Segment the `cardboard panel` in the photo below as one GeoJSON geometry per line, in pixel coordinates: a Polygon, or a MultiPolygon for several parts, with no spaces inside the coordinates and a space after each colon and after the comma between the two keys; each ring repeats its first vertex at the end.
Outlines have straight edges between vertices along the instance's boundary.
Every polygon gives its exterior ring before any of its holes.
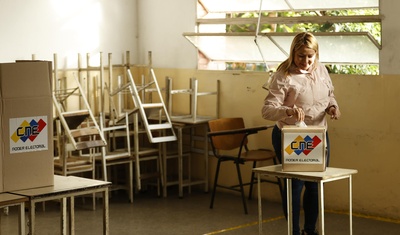
{"type": "Polygon", "coordinates": [[[51,68],[51,62],[37,61],[39,62],[26,62],[10,63],[0,64],[0,72],[1,82],[0,86],[2,99],[29,97],[47,96],[51,96],[51,74],[49,74],[49,68],[51,68]]]}
{"type": "Polygon", "coordinates": [[[53,128],[52,121],[53,107],[51,95],[51,63],[47,62],[20,62],[14,63],[0,64],[0,74],[1,98],[0,107],[1,129],[0,133],[1,147],[0,157],[1,171],[1,183],[0,192],[33,188],[54,185],[53,146],[53,128]]]}

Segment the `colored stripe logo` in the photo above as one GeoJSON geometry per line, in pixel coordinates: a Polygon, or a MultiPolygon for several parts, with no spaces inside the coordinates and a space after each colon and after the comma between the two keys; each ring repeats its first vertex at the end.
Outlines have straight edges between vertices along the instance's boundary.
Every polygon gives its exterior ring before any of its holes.
{"type": "Polygon", "coordinates": [[[290,155],[293,153],[297,155],[303,154],[307,155],[313,151],[315,147],[316,147],[321,143],[321,139],[317,135],[312,138],[309,136],[303,137],[299,135],[299,136],[294,139],[285,149],[286,153],[290,155]]]}
{"type": "Polygon", "coordinates": [[[11,140],[12,140],[16,143],[20,140],[25,143],[29,139],[32,143],[36,138],[46,126],[46,122],[41,119],[37,121],[33,119],[29,122],[25,120],[24,120],[14,132],[11,136],[11,140]]]}

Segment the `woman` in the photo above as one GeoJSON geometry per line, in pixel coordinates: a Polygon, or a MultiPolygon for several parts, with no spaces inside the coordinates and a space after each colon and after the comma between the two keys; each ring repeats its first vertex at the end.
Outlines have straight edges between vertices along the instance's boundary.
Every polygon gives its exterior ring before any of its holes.
{"type": "MultiPolygon", "coordinates": [[[[319,53],[318,42],[312,33],[304,32],[296,35],[291,45],[289,58],[279,65],[276,72],[272,75],[271,82],[269,86],[269,93],[265,99],[262,111],[263,118],[268,120],[277,121],[272,133],[272,143],[279,159],[281,162],[281,128],[286,125],[294,125],[298,122],[303,122],[307,125],[327,126],[326,113],[333,119],[338,119],[340,115],[339,107],[336,101],[333,91],[334,89],[328,72],[324,65],[319,62],[319,53]]],[[[293,235],[300,235],[300,227],[299,222],[301,193],[305,185],[305,190],[303,198],[303,206],[305,218],[304,229],[301,233],[303,235],[311,235],[318,234],[315,228],[318,217],[318,183],[293,180],[292,184],[293,222],[293,235]]],[[[283,207],[286,215],[287,211],[286,198],[286,193],[283,193],[283,207]]],[[[326,133],[327,145],[327,165],[329,162],[329,144],[328,133],[326,133]]]]}

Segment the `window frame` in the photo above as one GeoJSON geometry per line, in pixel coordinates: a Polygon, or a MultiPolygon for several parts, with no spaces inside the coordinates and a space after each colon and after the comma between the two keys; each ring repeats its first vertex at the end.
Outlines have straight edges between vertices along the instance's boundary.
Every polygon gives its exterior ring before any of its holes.
{"type": "MultiPolygon", "coordinates": [[[[223,36],[227,37],[248,36],[254,36],[254,42],[259,48],[262,60],[259,59],[251,62],[268,64],[276,63],[281,60],[265,61],[262,50],[260,48],[257,42],[263,38],[267,38],[271,39],[271,36],[282,35],[292,36],[296,33],[261,33],[258,26],[256,32],[251,32],[231,33],[227,32],[215,33],[200,32],[200,25],[241,25],[256,24],[257,26],[263,24],[293,24],[308,23],[323,24],[328,22],[333,23],[382,23],[382,15],[378,15],[361,15],[339,16],[310,16],[288,17],[270,17],[248,18],[208,18],[198,17],[196,20],[196,32],[184,32],[183,36],[198,49],[198,51],[210,61],[219,61],[214,58],[207,57],[206,49],[198,47],[190,38],[195,36],[200,37],[208,37],[223,36]]],[[[343,38],[360,37],[368,38],[370,44],[375,46],[378,51],[371,52],[376,59],[377,62],[367,62],[367,64],[378,65],[379,67],[379,52],[382,48],[382,44],[368,32],[328,32],[324,33],[320,32],[314,32],[315,35],[319,37],[330,37],[334,36],[343,41],[343,38]]],[[[360,62],[356,63],[351,61],[338,63],[338,61],[330,60],[332,61],[321,61],[324,62],[334,64],[362,64],[365,62],[360,62]]],[[[278,49],[287,55],[287,49],[282,48],[277,44],[275,43],[278,49]]],[[[310,8],[306,9],[290,9],[295,11],[306,10],[321,10],[319,9],[310,8]]],[[[199,4],[204,6],[204,2],[208,0],[198,0],[199,4]]],[[[237,60],[225,60],[225,62],[241,62],[237,60]]],[[[344,9],[346,8],[337,7],[329,10],[344,9]]],[[[307,0],[308,2],[312,2],[314,0],[307,0]]],[[[223,0],[215,0],[219,2],[223,0]]],[[[236,0],[240,2],[242,0],[236,0]]],[[[284,2],[290,2],[290,0],[284,2]]],[[[227,11],[223,13],[229,13],[227,11]]],[[[318,0],[323,2],[323,0],[318,0]]]]}

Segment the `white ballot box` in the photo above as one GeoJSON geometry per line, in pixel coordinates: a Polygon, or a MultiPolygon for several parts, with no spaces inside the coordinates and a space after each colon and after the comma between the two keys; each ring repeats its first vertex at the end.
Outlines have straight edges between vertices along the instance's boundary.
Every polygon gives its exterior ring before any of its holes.
{"type": "Polygon", "coordinates": [[[310,126],[306,127],[288,126],[284,126],[282,129],[282,170],[285,171],[308,172],[325,171],[326,167],[326,128],[322,126],[310,126]]]}

